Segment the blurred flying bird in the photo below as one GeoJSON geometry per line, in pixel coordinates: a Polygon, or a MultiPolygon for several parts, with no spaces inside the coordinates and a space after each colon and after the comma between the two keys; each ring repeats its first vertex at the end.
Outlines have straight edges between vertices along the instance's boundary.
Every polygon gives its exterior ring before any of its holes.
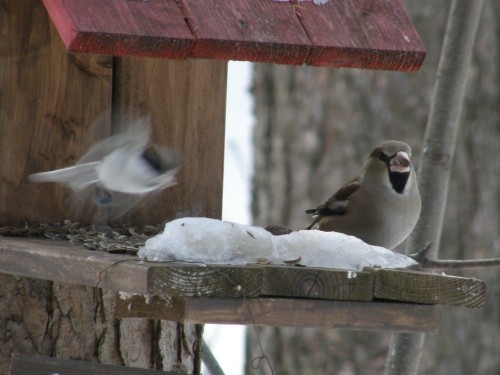
{"type": "Polygon", "coordinates": [[[84,200],[90,196],[93,203],[100,208],[114,207],[114,220],[127,212],[148,195],[176,184],[176,174],[181,164],[180,158],[167,148],[151,144],[151,130],[147,120],[141,119],[130,125],[128,129],[120,134],[114,135],[95,144],[82,156],[74,166],[30,175],[29,179],[34,182],[55,182],[63,184],[71,188],[78,200],[84,200]]]}

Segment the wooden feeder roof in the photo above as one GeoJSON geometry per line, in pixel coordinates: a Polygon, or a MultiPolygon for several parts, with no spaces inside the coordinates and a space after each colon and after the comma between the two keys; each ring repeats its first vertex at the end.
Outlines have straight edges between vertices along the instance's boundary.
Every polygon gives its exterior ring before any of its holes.
{"type": "Polygon", "coordinates": [[[425,57],[425,49],[400,0],[331,0],[320,6],[310,1],[238,0],[84,0],[42,0],[69,51],[126,56],[155,57],[174,59],[201,58],[223,60],[237,60],[295,65],[306,64],[317,66],[410,71],[418,71],[425,57]]]}

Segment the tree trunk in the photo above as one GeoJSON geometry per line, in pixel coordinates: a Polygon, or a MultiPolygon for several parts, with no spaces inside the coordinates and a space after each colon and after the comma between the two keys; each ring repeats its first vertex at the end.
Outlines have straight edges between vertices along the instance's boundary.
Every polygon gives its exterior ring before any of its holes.
{"type": "MultiPolygon", "coordinates": [[[[415,74],[306,67],[288,67],[259,64],[255,66],[253,90],[257,120],[255,131],[255,166],[252,209],[255,224],[283,223],[295,229],[305,228],[310,221],[304,211],[322,202],[346,181],[357,174],[373,145],[387,139],[398,139],[411,144],[417,165],[422,151],[422,140],[450,3],[407,2],[407,9],[428,50],[428,56],[421,71],[415,74]]],[[[498,229],[500,225],[500,162],[496,156],[500,151],[500,71],[498,64],[500,53],[500,3],[492,1],[486,1],[471,68],[468,74],[468,86],[462,119],[464,123],[458,139],[441,242],[441,257],[446,258],[477,258],[498,256],[500,240],[498,229]]],[[[261,344],[276,374],[381,374],[383,370],[390,335],[384,333],[266,327],[259,329],[261,344]]],[[[457,374],[496,374],[500,365],[497,354],[500,350],[500,285],[495,281],[497,270],[477,270],[464,273],[487,281],[487,306],[481,310],[450,308],[443,311],[439,332],[426,340],[420,367],[421,373],[457,374]]],[[[260,354],[254,329],[249,328],[247,374],[270,374],[263,361],[259,371],[252,371],[249,361],[260,354]]]]}
{"type": "Polygon", "coordinates": [[[201,333],[197,326],[185,326],[177,323],[139,319],[115,319],[114,314],[114,299],[116,293],[94,288],[56,284],[48,281],[19,278],[7,275],[0,275],[0,333],[0,374],[5,375],[9,373],[10,358],[12,353],[37,354],[134,367],[184,371],[193,374],[195,367],[199,373],[200,358],[196,350],[201,333]]]}
{"type": "MultiPolygon", "coordinates": [[[[420,192],[422,196],[422,208],[419,221],[407,242],[405,250],[406,254],[413,254],[424,248],[429,242],[433,243],[434,258],[438,256],[443,226],[444,213],[447,205],[451,167],[453,162],[466,89],[467,75],[483,4],[483,0],[472,2],[465,0],[454,0],[451,6],[435,84],[423,144],[424,149],[419,170],[420,180],[420,192]]],[[[386,375],[396,375],[400,374],[417,375],[425,337],[425,333],[395,333],[391,339],[385,370],[386,375]]]]}

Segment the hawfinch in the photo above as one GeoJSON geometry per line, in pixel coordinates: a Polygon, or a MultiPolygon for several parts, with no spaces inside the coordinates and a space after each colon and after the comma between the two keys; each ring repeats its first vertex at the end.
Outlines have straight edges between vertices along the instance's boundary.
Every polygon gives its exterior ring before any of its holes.
{"type": "Polygon", "coordinates": [[[352,180],[339,190],[323,204],[306,212],[313,215],[314,221],[307,229],[316,229],[324,231],[334,231],[355,236],[369,244],[393,249],[408,237],[418,220],[421,207],[421,201],[415,171],[410,159],[411,153],[410,147],[402,142],[391,140],[378,145],[371,153],[362,170],[360,175],[352,180]]]}

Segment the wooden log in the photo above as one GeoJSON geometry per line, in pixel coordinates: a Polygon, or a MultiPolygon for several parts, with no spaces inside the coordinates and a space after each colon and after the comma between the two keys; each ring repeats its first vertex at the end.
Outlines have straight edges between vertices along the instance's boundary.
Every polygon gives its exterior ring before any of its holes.
{"type": "Polygon", "coordinates": [[[125,318],[147,318],[171,320],[186,323],[236,324],[331,328],[388,331],[419,332],[435,332],[437,328],[436,310],[434,306],[411,304],[376,302],[353,302],[300,299],[268,298],[246,299],[239,298],[225,299],[201,298],[183,298],[175,297],[171,298],[135,296],[122,295],[116,299],[116,315],[125,318]]]}
{"type": "MultiPolygon", "coordinates": [[[[76,360],[63,359],[59,358],[35,355],[29,355],[18,353],[13,353],[11,360],[9,375],[47,375],[52,374],[91,375],[108,375],[112,374],[133,375],[153,375],[158,374],[158,370],[152,370],[102,364],[76,360]]],[[[160,374],[165,375],[178,375],[183,373],[167,371],[160,374]]]]}
{"type": "Polygon", "coordinates": [[[162,57],[173,59],[185,59],[191,57],[230,60],[242,60],[288,64],[309,64],[321,66],[348,67],[410,71],[418,70],[424,61],[425,50],[400,1],[338,0],[319,5],[308,2],[257,0],[250,1],[195,0],[117,1],[43,0],[66,45],[71,51],[110,54],[122,56],[162,57]]]}
{"type": "Polygon", "coordinates": [[[483,307],[485,303],[485,291],[486,287],[483,281],[477,279],[404,270],[378,270],[376,273],[374,291],[375,298],[380,299],[414,302],[418,303],[463,306],[473,308],[483,307]]]}

